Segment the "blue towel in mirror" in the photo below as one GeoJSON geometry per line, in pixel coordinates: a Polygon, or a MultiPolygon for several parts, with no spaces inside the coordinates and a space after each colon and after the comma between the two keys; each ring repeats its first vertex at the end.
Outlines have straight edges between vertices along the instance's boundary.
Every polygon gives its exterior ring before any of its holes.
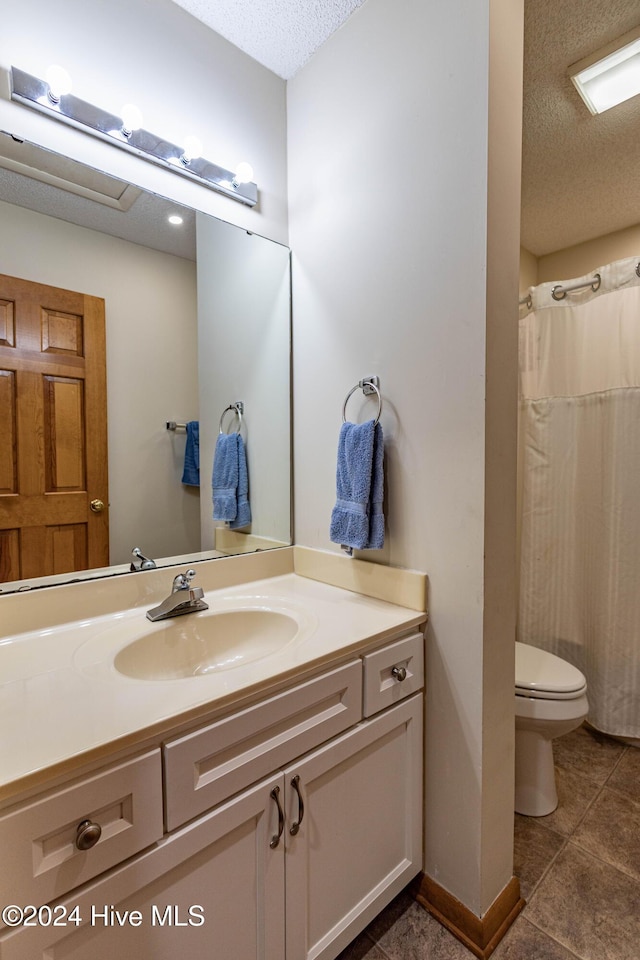
{"type": "Polygon", "coordinates": [[[184,460],[184,465],[182,479],[182,484],[199,486],[200,482],[199,459],[199,421],[191,421],[186,424],[187,433],[184,460]]]}
{"type": "Polygon", "coordinates": [[[384,544],[384,522],[383,507],[384,485],[384,442],[381,424],[371,420],[363,424],[343,423],[339,434],[336,479],[337,500],[331,515],[330,532],[331,541],[349,547],[360,549],[381,549],[384,544]]]}
{"type": "Polygon", "coordinates": [[[230,521],[229,525],[231,529],[236,529],[244,527],[251,523],[251,512],[248,497],[248,472],[245,446],[241,435],[237,433],[238,441],[238,477],[237,500],[237,510],[236,517],[230,521]]]}
{"type": "Polygon", "coordinates": [[[248,498],[248,473],[244,443],[239,433],[226,434],[222,433],[217,437],[214,456],[212,480],[213,500],[213,519],[227,521],[231,527],[235,529],[248,525],[251,521],[251,513],[248,498]]]}

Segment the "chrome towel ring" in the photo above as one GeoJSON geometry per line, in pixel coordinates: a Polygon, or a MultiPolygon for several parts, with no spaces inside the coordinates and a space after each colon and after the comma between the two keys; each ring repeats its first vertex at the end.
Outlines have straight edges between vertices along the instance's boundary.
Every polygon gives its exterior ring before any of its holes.
{"type": "Polygon", "coordinates": [[[382,410],[382,400],[379,388],[379,378],[375,376],[361,379],[351,390],[350,390],[345,399],[342,412],[342,421],[346,423],[346,410],[349,399],[357,389],[361,389],[365,395],[369,395],[376,394],[378,402],[378,409],[374,424],[375,426],[379,421],[382,410]]]}
{"type": "Polygon", "coordinates": [[[227,412],[232,412],[238,417],[238,427],[235,433],[239,433],[242,425],[244,407],[244,403],[242,401],[238,401],[227,406],[223,411],[220,419],[219,428],[219,434],[226,433],[223,429],[223,421],[227,412]]]}

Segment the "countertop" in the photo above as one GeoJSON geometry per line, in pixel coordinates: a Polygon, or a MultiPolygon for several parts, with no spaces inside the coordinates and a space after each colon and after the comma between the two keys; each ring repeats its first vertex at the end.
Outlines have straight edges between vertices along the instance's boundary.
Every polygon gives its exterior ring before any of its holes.
{"type": "MultiPolygon", "coordinates": [[[[313,670],[341,660],[369,645],[424,623],[427,614],[290,573],[219,590],[207,590],[204,598],[212,610],[233,608],[247,601],[269,608],[294,611],[301,624],[299,635],[277,652],[231,668],[215,669],[207,674],[175,680],[142,680],[124,676],[113,667],[114,655],[139,632],[157,630],[175,621],[149,622],[144,609],[134,608],[1,638],[0,645],[0,801],[72,768],[145,740],[224,707],[239,703],[313,670]]],[[[179,619],[185,622],[207,614],[190,614],[179,619]]]]}

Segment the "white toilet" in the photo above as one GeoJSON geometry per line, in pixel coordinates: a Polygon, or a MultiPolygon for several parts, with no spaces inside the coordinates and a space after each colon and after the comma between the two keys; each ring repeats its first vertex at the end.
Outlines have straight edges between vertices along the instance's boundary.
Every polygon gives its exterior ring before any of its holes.
{"type": "Polygon", "coordinates": [[[527,644],[516,642],[515,711],[516,738],[515,743],[515,809],[517,813],[532,816],[544,816],[554,811],[558,803],[551,740],[577,728],[588,714],[585,677],[576,667],[551,653],[527,644]]]}

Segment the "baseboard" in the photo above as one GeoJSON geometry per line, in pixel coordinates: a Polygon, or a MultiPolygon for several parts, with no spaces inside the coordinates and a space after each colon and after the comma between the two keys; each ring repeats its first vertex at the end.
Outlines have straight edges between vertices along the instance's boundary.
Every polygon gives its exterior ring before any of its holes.
{"type": "Polygon", "coordinates": [[[482,960],[487,960],[504,935],[526,903],[521,897],[519,880],[515,877],[510,880],[483,917],[478,917],[450,893],[425,874],[417,878],[414,893],[416,900],[436,918],[476,956],[482,960]]]}

